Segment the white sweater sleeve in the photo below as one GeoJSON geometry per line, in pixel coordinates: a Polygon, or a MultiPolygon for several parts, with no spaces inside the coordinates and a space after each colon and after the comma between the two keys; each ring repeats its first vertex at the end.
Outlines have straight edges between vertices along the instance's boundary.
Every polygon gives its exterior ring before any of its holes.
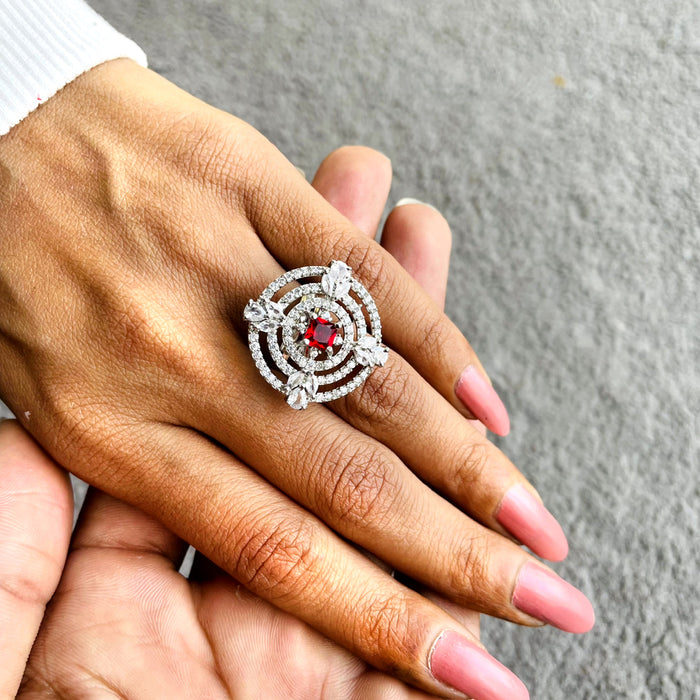
{"type": "Polygon", "coordinates": [[[146,55],[135,43],[118,32],[82,0],[0,0],[0,135],[7,133],[12,127],[80,74],[101,63],[115,58],[128,57],[146,67],[146,55]]]}

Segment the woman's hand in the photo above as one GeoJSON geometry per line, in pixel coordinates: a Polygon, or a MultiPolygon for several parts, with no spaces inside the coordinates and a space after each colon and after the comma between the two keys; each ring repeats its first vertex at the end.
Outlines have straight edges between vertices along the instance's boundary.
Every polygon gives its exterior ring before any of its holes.
{"type": "MultiPolygon", "coordinates": [[[[122,695],[135,698],[228,697],[279,699],[428,697],[373,669],[290,615],[251,594],[206,560],[197,559],[188,583],[175,572],[183,550],[181,542],[149,516],[94,490],[88,499],[75,536],[64,579],[41,628],[19,698],[50,698],[63,689],[70,695],[119,688],[122,695]]],[[[0,514],[0,528],[4,535],[0,550],[5,582],[15,580],[20,570],[25,590],[29,581],[43,600],[53,593],[65,553],[70,519],[71,491],[59,468],[41,453],[19,426],[10,422],[0,428],[0,501],[11,498],[12,506],[0,514]],[[14,551],[14,556],[3,556],[2,545],[14,551]]],[[[432,212],[411,206],[412,216],[389,228],[382,242],[440,305],[444,298],[450,244],[449,232],[432,212]],[[430,237],[421,224],[432,217],[438,225],[430,237]]],[[[380,214],[384,204],[375,187],[389,178],[384,157],[366,148],[346,148],[335,152],[325,160],[314,186],[323,194],[342,197],[337,204],[351,221],[359,223],[380,214]],[[351,189],[351,200],[341,199],[351,189]]],[[[6,678],[0,678],[0,698],[14,697],[28,648],[39,624],[42,600],[32,609],[17,610],[15,600],[0,606],[0,618],[15,610],[13,624],[0,627],[0,650],[15,650],[15,659],[0,659],[6,678]]],[[[478,637],[478,614],[452,606],[426,592],[478,637]]]]}
{"type": "MultiPolygon", "coordinates": [[[[505,431],[505,422],[467,342],[398,263],[319,196],[262,136],[242,122],[198,102],[159,77],[126,61],[114,61],[87,72],[0,140],[0,285],[0,393],[23,423],[57,461],[97,487],[152,514],[260,596],[300,618],[372,664],[430,692],[445,692],[428,670],[428,655],[439,633],[450,628],[473,642],[473,636],[442,609],[389,577],[335,534],[344,536],[453,602],[524,624],[540,624],[533,615],[575,632],[593,624],[588,601],[507,539],[478,523],[501,530],[500,519],[543,556],[563,557],[566,544],[513,465],[466,421],[459,394],[485,423],[505,431]],[[386,367],[375,370],[363,387],[327,408],[317,405],[296,413],[259,376],[243,340],[242,308],[284,269],[333,259],[346,260],[375,298],[392,353],[386,367]],[[527,530],[526,506],[547,526],[527,530]]],[[[450,658],[495,663],[474,645],[445,635],[433,657],[433,671],[447,679],[450,658]]]]}

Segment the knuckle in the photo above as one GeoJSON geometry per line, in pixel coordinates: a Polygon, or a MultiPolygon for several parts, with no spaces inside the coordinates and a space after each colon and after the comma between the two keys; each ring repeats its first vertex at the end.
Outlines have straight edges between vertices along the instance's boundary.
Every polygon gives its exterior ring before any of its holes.
{"type": "Polygon", "coordinates": [[[372,446],[362,448],[342,446],[329,452],[322,463],[319,480],[323,485],[325,493],[320,496],[325,502],[322,507],[332,521],[342,525],[346,531],[359,527],[366,527],[371,523],[374,528],[383,526],[394,512],[399,495],[399,486],[394,463],[389,454],[372,446]],[[330,482],[330,494],[327,490],[330,482]]]}
{"type": "Polygon", "coordinates": [[[357,624],[355,631],[356,641],[361,648],[366,648],[375,662],[385,669],[405,677],[406,669],[420,652],[421,627],[415,607],[403,592],[372,596],[361,604],[360,613],[356,616],[357,624]]]}
{"type": "MultiPolygon", "coordinates": [[[[242,123],[237,120],[225,119],[197,112],[183,117],[172,126],[164,143],[168,158],[189,178],[195,178],[218,189],[227,184],[235,173],[241,174],[248,169],[246,154],[252,152],[241,143],[247,130],[242,123]]],[[[245,178],[239,177],[233,179],[241,181],[245,178]]]]}
{"type": "Polygon", "coordinates": [[[96,399],[96,391],[81,393],[75,391],[75,382],[69,377],[63,377],[43,392],[41,401],[42,413],[39,428],[42,432],[42,443],[49,453],[60,463],[69,464],[72,472],[79,476],[89,475],[92,484],[101,488],[115,488],[117,483],[126,482],[135,475],[149,457],[150,450],[147,439],[149,423],[140,421],[132,407],[119,405],[112,392],[106,390],[96,399]],[[133,448],[136,443],[140,445],[138,451],[133,448]],[[115,481],[115,474],[119,474],[119,482],[115,481]]]}
{"type": "Polygon", "coordinates": [[[178,334],[165,317],[164,311],[155,303],[144,295],[133,291],[130,296],[115,303],[109,326],[113,342],[111,346],[115,348],[121,358],[128,362],[148,360],[168,365],[177,361],[185,344],[184,339],[178,334]]]}
{"type": "MultiPolygon", "coordinates": [[[[89,474],[95,485],[114,486],[114,475],[119,473],[119,480],[125,482],[132,477],[136,468],[132,447],[137,431],[131,422],[125,422],[110,414],[111,408],[98,401],[65,398],[55,413],[57,427],[52,437],[55,453],[59,461],[71,464],[71,470],[78,474],[89,474]]],[[[145,449],[139,458],[145,459],[145,449]]]]}
{"type": "Polygon", "coordinates": [[[319,560],[319,531],[312,523],[300,517],[295,519],[289,518],[273,523],[257,521],[250,524],[240,539],[239,552],[233,569],[238,579],[250,590],[267,599],[273,598],[279,600],[293,598],[304,590],[308,595],[308,582],[319,572],[315,571],[319,560]]]}
{"type": "Polygon", "coordinates": [[[384,427],[396,422],[400,415],[402,424],[410,423],[418,417],[419,411],[418,398],[420,393],[415,385],[415,378],[403,360],[394,353],[390,353],[389,360],[383,367],[377,367],[357,389],[341,399],[349,411],[366,425],[380,424],[384,427]]]}
{"type": "MultiPolygon", "coordinates": [[[[54,450],[59,456],[79,454],[91,461],[96,457],[96,448],[99,443],[109,445],[112,441],[112,433],[106,407],[102,403],[77,394],[69,389],[64,380],[55,382],[43,392],[43,404],[53,427],[50,437],[54,450]]],[[[72,463],[71,468],[77,468],[78,465],[72,463]]]]}
{"type": "Polygon", "coordinates": [[[435,366],[447,366],[451,364],[450,360],[455,354],[455,338],[462,335],[455,332],[454,326],[443,313],[437,313],[433,307],[429,307],[419,322],[417,327],[421,329],[420,333],[415,334],[416,343],[420,343],[421,354],[431,359],[435,366]]]}
{"type": "Polygon", "coordinates": [[[474,486],[484,480],[484,475],[488,466],[490,458],[490,450],[486,443],[476,442],[469,444],[464,444],[459,447],[455,457],[455,463],[457,467],[455,474],[457,493],[467,494],[472,490],[474,486]]]}
{"type": "Polygon", "coordinates": [[[179,389],[183,382],[191,386],[201,387],[209,383],[216,372],[209,350],[196,330],[188,327],[188,322],[175,319],[173,312],[154,299],[152,291],[131,289],[128,297],[115,299],[106,313],[105,334],[110,341],[103,346],[136,378],[139,368],[146,366],[160,374],[160,387],[165,388],[175,383],[179,389]]]}
{"type": "Polygon", "coordinates": [[[337,259],[342,260],[348,264],[376,302],[391,295],[391,288],[394,283],[394,273],[389,267],[385,252],[376,243],[364,237],[356,236],[349,236],[346,232],[339,237],[334,249],[334,254],[337,259]]]}
{"type": "Polygon", "coordinates": [[[489,607],[488,603],[494,596],[494,587],[490,584],[489,569],[490,549],[489,538],[483,533],[474,532],[470,537],[459,538],[455,553],[449,559],[450,583],[454,591],[463,597],[463,602],[471,604],[477,603],[482,609],[489,607]]]}
{"type": "Polygon", "coordinates": [[[163,323],[161,315],[153,302],[145,298],[134,289],[128,296],[123,298],[116,298],[106,311],[107,329],[109,336],[109,346],[129,367],[147,358],[158,357],[161,350],[167,352],[171,345],[165,341],[163,323]]]}

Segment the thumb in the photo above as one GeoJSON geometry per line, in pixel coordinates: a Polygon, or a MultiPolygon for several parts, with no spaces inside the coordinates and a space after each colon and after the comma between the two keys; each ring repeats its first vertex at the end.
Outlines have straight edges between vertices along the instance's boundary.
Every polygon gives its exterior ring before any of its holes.
{"type": "Polygon", "coordinates": [[[0,698],[15,697],[33,642],[42,620],[45,607],[56,589],[64,566],[69,544],[73,514],[72,492],[67,474],[49,458],[15,420],[0,421],[0,698]]]}

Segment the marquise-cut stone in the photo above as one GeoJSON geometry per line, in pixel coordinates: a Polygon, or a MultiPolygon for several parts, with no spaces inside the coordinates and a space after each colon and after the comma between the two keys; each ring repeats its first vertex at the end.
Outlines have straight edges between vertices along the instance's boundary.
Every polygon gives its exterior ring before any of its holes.
{"type": "Polygon", "coordinates": [[[321,282],[322,290],[329,296],[336,299],[344,296],[350,291],[351,285],[351,275],[352,271],[350,267],[341,261],[333,261],[329,267],[328,271],[322,276],[321,282]]]}
{"type": "Polygon", "coordinates": [[[309,400],[309,397],[306,391],[303,387],[296,387],[290,391],[287,397],[287,401],[290,406],[295,409],[300,410],[307,408],[309,400]]]}
{"type": "Polygon", "coordinates": [[[287,386],[290,391],[297,388],[303,388],[310,397],[312,397],[318,392],[318,379],[315,375],[299,370],[290,375],[287,382],[287,386]]]}
{"type": "Polygon", "coordinates": [[[265,333],[269,333],[277,329],[285,321],[284,307],[277,302],[268,301],[263,304],[264,316],[261,320],[252,322],[261,331],[265,333]]]}
{"type": "Polygon", "coordinates": [[[254,324],[259,322],[266,318],[266,311],[260,302],[250,299],[244,310],[244,316],[246,320],[254,324]]]}
{"type": "Polygon", "coordinates": [[[388,358],[388,352],[387,348],[378,343],[373,335],[368,335],[358,340],[353,349],[355,358],[359,364],[370,367],[379,366],[383,366],[386,362],[388,358]]]}
{"type": "Polygon", "coordinates": [[[373,360],[375,366],[384,366],[388,359],[388,350],[385,346],[381,345],[376,345],[373,351],[373,360]]]}
{"type": "Polygon", "coordinates": [[[284,310],[285,311],[284,306],[277,302],[268,301],[266,305],[267,313],[269,319],[275,322],[280,325],[284,322],[285,318],[284,310]]]}

